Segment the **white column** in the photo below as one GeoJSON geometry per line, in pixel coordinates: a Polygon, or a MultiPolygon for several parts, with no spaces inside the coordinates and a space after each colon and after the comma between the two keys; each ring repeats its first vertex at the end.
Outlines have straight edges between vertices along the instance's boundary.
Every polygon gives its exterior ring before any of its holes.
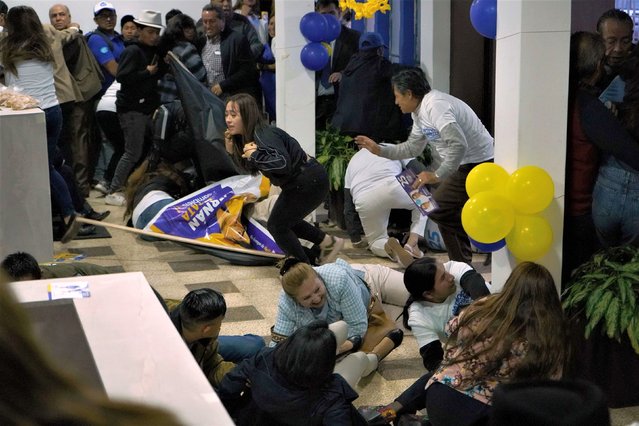
{"type": "MultiPolygon", "coordinates": [[[[550,269],[559,289],[560,283],[565,181],[565,167],[570,26],[571,20],[571,1],[541,0],[532,1],[520,0],[499,0],[498,5],[495,105],[495,161],[511,172],[524,165],[534,165],[544,168],[551,176],[555,186],[555,197],[551,205],[543,214],[552,226],[554,236],[553,245],[549,252],[538,262],[550,269]]],[[[492,272],[493,283],[501,286],[515,265],[515,260],[503,249],[493,255],[492,272]]]]}
{"type": "Polygon", "coordinates": [[[276,20],[276,44],[274,52],[276,59],[276,105],[277,125],[297,139],[305,151],[312,156],[315,152],[315,73],[306,69],[302,64],[300,58],[301,49],[308,43],[300,32],[299,23],[303,15],[314,10],[314,2],[310,0],[275,0],[276,20]]]}
{"type": "Polygon", "coordinates": [[[44,113],[38,108],[24,111],[16,111],[6,110],[0,111],[0,260],[16,251],[23,251],[31,254],[40,262],[52,260],[53,244],[46,132],[44,113]]]}
{"type": "Polygon", "coordinates": [[[426,70],[432,87],[448,94],[450,90],[450,55],[451,5],[450,0],[422,0],[418,3],[420,24],[419,35],[420,39],[419,44],[420,64],[421,68],[426,70]]]}

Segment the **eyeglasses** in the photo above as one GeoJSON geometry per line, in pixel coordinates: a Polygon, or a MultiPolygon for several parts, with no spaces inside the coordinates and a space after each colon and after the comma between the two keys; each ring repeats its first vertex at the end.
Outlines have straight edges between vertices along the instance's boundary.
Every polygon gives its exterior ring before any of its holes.
{"type": "Polygon", "coordinates": [[[115,20],[117,15],[114,13],[106,13],[102,14],[103,13],[96,15],[97,20],[98,19],[109,20],[115,20]]]}

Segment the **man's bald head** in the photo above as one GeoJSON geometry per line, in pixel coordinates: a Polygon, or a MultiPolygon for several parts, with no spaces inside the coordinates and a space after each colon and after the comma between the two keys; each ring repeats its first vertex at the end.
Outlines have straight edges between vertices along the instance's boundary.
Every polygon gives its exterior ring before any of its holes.
{"type": "Polygon", "coordinates": [[[69,28],[71,23],[71,17],[70,12],[67,6],[62,4],[54,4],[49,10],[49,15],[50,23],[58,30],[63,30],[69,28]]]}

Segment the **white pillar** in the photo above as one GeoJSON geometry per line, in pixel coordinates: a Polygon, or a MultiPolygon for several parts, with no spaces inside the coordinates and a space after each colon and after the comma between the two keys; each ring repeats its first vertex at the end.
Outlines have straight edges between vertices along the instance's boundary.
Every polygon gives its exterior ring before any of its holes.
{"type": "MultiPolygon", "coordinates": [[[[498,11],[496,63],[495,114],[495,161],[511,172],[524,165],[536,165],[546,170],[552,177],[555,187],[555,197],[549,208],[543,214],[552,226],[554,237],[552,249],[538,262],[550,269],[559,289],[560,285],[564,205],[568,83],[571,10],[571,1],[541,0],[532,1],[520,0],[498,0],[498,11]]],[[[515,260],[503,249],[493,255],[492,272],[493,283],[501,286],[515,265],[515,260]]]]}
{"type": "Polygon", "coordinates": [[[314,10],[314,2],[310,0],[275,0],[276,20],[276,39],[274,53],[276,60],[276,105],[277,125],[297,139],[305,151],[311,155],[315,155],[315,73],[306,69],[302,64],[300,58],[300,52],[307,42],[299,30],[299,22],[303,15],[314,10]]]}
{"type": "Polygon", "coordinates": [[[426,70],[432,87],[448,94],[450,90],[450,55],[451,5],[450,0],[422,0],[418,3],[419,11],[419,20],[420,24],[419,35],[420,39],[419,44],[419,50],[420,64],[421,68],[426,70]]]}

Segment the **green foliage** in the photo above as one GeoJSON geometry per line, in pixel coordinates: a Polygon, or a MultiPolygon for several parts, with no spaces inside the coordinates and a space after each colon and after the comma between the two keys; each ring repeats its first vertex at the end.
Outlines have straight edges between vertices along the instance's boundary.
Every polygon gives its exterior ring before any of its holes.
{"type": "Polygon", "coordinates": [[[355,152],[355,144],[352,137],[341,135],[337,129],[329,127],[325,130],[316,131],[316,135],[317,161],[326,167],[329,179],[330,189],[337,191],[344,189],[344,179],[346,170],[348,163],[355,152]]]}
{"type": "Polygon", "coordinates": [[[639,293],[639,248],[630,246],[622,246],[608,249],[598,252],[587,262],[578,268],[573,274],[567,288],[562,295],[564,309],[574,313],[585,312],[587,323],[585,327],[585,337],[588,338],[598,325],[609,338],[620,341],[622,336],[626,333],[635,352],[639,355],[639,306],[636,301],[639,293]]]}

